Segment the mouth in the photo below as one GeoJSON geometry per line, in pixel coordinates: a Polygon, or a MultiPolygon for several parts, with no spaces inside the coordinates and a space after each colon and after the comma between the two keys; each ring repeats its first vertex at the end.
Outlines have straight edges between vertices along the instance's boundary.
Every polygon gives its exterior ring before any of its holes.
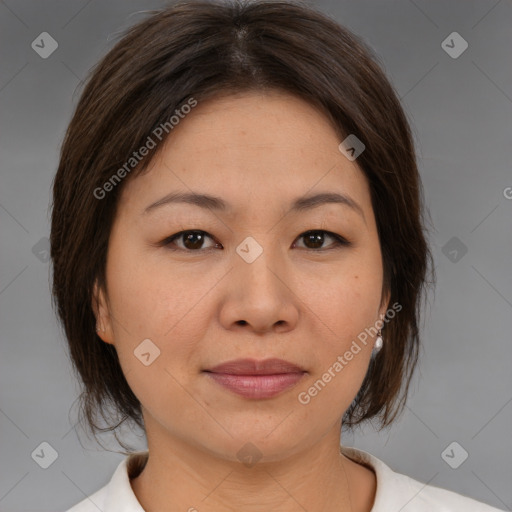
{"type": "Polygon", "coordinates": [[[203,371],[212,380],[233,393],[245,398],[254,399],[271,398],[296,385],[307,373],[305,369],[293,363],[280,359],[270,359],[259,361],[252,359],[239,359],[223,363],[203,371]]]}
{"type": "Polygon", "coordinates": [[[246,359],[241,359],[233,360],[222,363],[204,371],[215,373],[229,374],[234,375],[267,375],[284,374],[305,372],[305,369],[297,365],[282,359],[273,358],[264,360],[246,359]]]}

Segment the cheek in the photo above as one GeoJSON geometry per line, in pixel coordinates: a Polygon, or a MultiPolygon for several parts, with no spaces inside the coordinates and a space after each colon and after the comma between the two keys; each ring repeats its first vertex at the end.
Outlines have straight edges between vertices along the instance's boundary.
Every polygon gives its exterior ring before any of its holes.
{"type": "Polygon", "coordinates": [[[115,344],[122,367],[135,393],[151,389],[160,389],[173,383],[170,372],[181,382],[188,378],[188,372],[194,372],[197,366],[199,344],[211,321],[212,308],[205,310],[208,295],[222,277],[220,273],[199,265],[192,270],[179,265],[171,265],[161,257],[156,261],[125,246],[122,250],[113,250],[110,265],[107,270],[109,278],[109,292],[112,307],[115,344]],[[151,365],[147,367],[136,356],[150,352],[151,365]]]}
{"type": "Polygon", "coordinates": [[[359,390],[367,371],[373,345],[371,328],[377,319],[375,315],[380,301],[380,280],[372,277],[364,272],[342,274],[337,281],[333,279],[323,293],[318,292],[310,298],[309,307],[320,321],[314,320],[318,332],[314,346],[315,369],[299,391],[298,402],[305,406],[307,414],[311,417],[321,417],[330,416],[332,422],[336,421],[350,405],[359,390]]]}
{"type": "MultiPolygon", "coordinates": [[[[382,278],[380,262],[377,255],[367,253],[354,256],[329,276],[325,276],[319,284],[314,288],[315,292],[308,295],[308,308],[313,313],[311,317],[318,330],[316,338],[322,342],[315,342],[315,355],[317,362],[314,375],[309,380],[306,390],[303,386],[300,391],[305,391],[304,401],[311,399],[312,409],[326,407],[335,403],[342,407],[348,407],[359,389],[366,373],[373,348],[374,325],[377,320],[382,288],[382,278]]],[[[305,282],[304,294],[311,282],[305,282]]],[[[342,409],[337,407],[333,411],[334,415],[342,409]]]]}
{"type": "Polygon", "coordinates": [[[381,296],[382,286],[382,277],[379,265],[364,259],[358,260],[342,267],[318,280],[318,274],[315,278],[316,283],[314,287],[311,280],[303,281],[303,290],[300,295],[307,297],[307,303],[312,313],[318,317],[326,328],[327,340],[333,340],[333,345],[339,348],[342,339],[345,343],[349,338],[355,337],[366,328],[374,324],[377,319],[381,296]]]}
{"type": "Polygon", "coordinates": [[[193,311],[194,307],[201,299],[218,281],[217,272],[207,272],[204,265],[192,269],[188,266],[171,263],[165,259],[165,253],[163,248],[157,258],[151,258],[141,250],[136,250],[126,246],[121,250],[113,250],[111,262],[108,267],[110,292],[114,314],[118,320],[124,324],[125,330],[138,336],[161,338],[174,329],[183,327],[183,321],[193,311]]]}
{"type": "Polygon", "coordinates": [[[112,261],[116,263],[110,267],[109,287],[113,316],[115,346],[125,378],[136,397],[155,416],[167,413],[170,399],[175,408],[197,414],[183,385],[197,366],[196,358],[198,343],[209,320],[201,309],[201,299],[218,280],[213,276],[192,275],[170,266],[152,264],[149,260],[144,261],[143,256],[125,251],[112,252],[112,261]]]}

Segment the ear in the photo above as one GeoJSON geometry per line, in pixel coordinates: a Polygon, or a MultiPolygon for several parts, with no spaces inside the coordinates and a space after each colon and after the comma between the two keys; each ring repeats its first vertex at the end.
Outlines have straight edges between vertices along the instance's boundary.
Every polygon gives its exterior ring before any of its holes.
{"type": "Polygon", "coordinates": [[[113,332],[110,312],[109,311],[108,302],[103,288],[100,288],[96,279],[94,285],[92,303],[92,307],[96,320],[96,329],[101,329],[95,332],[103,341],[114,345],[113,339],[113,332]]]}

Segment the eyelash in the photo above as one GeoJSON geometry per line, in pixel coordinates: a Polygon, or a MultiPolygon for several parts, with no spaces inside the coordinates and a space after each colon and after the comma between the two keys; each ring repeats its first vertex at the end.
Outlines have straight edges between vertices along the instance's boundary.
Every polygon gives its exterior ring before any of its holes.
{"type": "MultiPolygon", "coordinates": [[[[213,240],[213,238],[207,232],[200,230],[184,230],[168,237],[161,241],[158,245],[160,246],[164,246],[169,250],[173,251],[198,252],[202,252],[217,248],[215,247],[211,247],[204,249],[191,250],[184,248],[174,248],[170,247],[174,241],[189,233],[199,233],[205,235],[213,240]]],[[[333,238],[335,242],[330,248],[324,249],[319,249],[305,248],[305,250],[315,252],[323,252],[350,246],[353,244],[343,237],[332,232],[318,229],[320,230],[309,230],[299,235],[299,238],[312,233],[323,233],[333,238]]]]}

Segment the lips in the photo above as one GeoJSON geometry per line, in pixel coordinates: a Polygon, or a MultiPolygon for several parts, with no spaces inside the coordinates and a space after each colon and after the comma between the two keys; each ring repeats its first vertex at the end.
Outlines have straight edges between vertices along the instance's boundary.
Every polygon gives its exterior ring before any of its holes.
{"type": "Polygon", "coordinates": [[[225,362],[205,371],[217,373],[236,375],[272,375],[294,373],[304,373],[304,369],[288,361],[280,359],[273,358],[259,361],[252,359],[241,359],[225,362]]]}
{"type": "Polygon", "coordinates": [[[270,359],[259,361],[252,359],[239,359],[226,362],[204,371],[215,383],[235,394],[244,398],[261,400],[274,397],[282,392],[295,386],[307,373],[303,368],[282,359],[270,359]]]}

